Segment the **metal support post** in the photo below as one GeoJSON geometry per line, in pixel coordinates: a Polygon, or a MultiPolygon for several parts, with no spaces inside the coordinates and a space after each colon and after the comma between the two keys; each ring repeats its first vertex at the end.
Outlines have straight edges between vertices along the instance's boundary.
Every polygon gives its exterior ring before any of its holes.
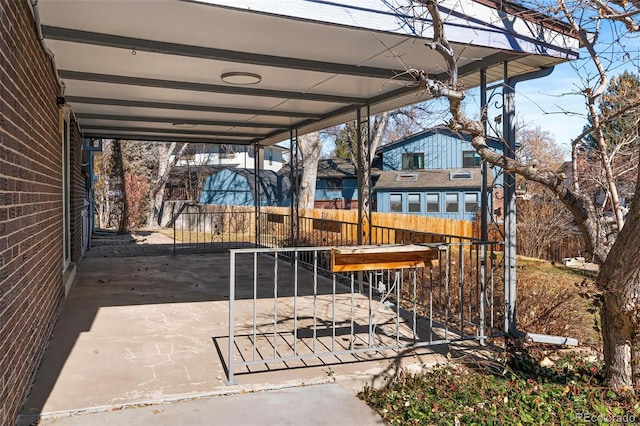
{"type": "MultiPolygon", "coordinates": [[[[371,244],[371,163],[370,140],[369,105],[364,108],[358,108],[356,128],[357,132],[357,167],[358,173],[357,177],[358,193],[358,222],[357,229],[358,233],[357,242],[358,245],[367,244],[371,244]],[[363,118],[363,112],[365,113],[363,118]]],[[[359,293],[363,293],[363,276],[362,272],[358,272],[359,293]]]]}
{"type": "MultiPolygon", "coordinates": [[[[479,267],[480,275],[480,284],[479,325],[480,345],[486,344],[486,339],[484,338],[486,334],[486,300],[487,278],[486,270],[487,260],[487,246],[488,234],[487,229],[488,225],[487,221],[488,197],[488,187],[487,183],[488,165],[487,161],[482,160],[482,177],[481,202],[480,206],[481,210],[481,223],[480,236],[481,240],[480,253],[480,263],[479,267]]],[[[487,134],[487,98],[486,69],[481,69],[481,85],[480,89],[481,105],[481,119],[484,126],[485,138],[487,134]]]]}
{"type": "Polygon", "coordinates": [[[261,245],[260,230],[260,217],[261,213],[260,208],[260,201],[261,197],[260,190],[261,187],[260,182],[260,146],[257,141],[254,145],[254,189],[255,196],[254,200],[255,220],[255,237],[254,239],[256,247],[261,245]]]}
{"type": "Polygon", "coordinates": [[[237,384],[234,378],[234,371],[235,367],[234,363],[235,351],[235,295],[236,255],[231,249],[230,254],[229,287],[229,337],[228,362],[227,379],[225,383],[228,385],[233,385],[237,384]]]}
{"type": "MultiPolygon", "coordinates": [[[[505,298],[505,332],[512,336],[517,335],[516,320],[516,222],[515,187],[515,174],[510,171],[504,171],[504,228],[505,246],[504,250],[505,298]]],[[[503,150],[503,155],[508,158],[515,159],[515,104],[514,100],[515,94],[515,89],[511,84],[508,75],[508,64],[504,62],[503,109],[503,135],[504,139],[503,150]]]]}
{"type": "MultiPolygon", "coordinates": [[[[516,199],[515,194],[516,184],[515,173],[511,171],[505,171],[504,178],[504,210],[505,246],[504,250],[505,262],[505,332],[512,336],[520,335],[517,329],[516,314],[516,226],[516,199]]],[[[549,76],[553,70],[553,67],[543,69],[511,78],[508,75],[508,65],[505,61],[504,67],[503,104],[503,133],[504,137],[503,154],[506,158],[515,158],[516,145],[515,124],[515,87],[518,82],[549,76]]]]}
{"type": "Polygon", "coordinates": [[[370,244],[371,240],[370,235],[371,201],[371,162],[369,120],[369,106],[357,109],[357,138],[358,198],[358,244],[370,244]]]}
{"type": "Polygon", "coordinates": [[[290,238],[291,246],[295,247],[298,245],[299,237],[299,219],[298,200],[299,182],[300,176],[298,168],[298,136],[297,129],[292,128],[290,131],[290,146],[291,150],[290,155],[290,172],[291,194],[291,207],[290,228],[291,236],[290,238]]]}

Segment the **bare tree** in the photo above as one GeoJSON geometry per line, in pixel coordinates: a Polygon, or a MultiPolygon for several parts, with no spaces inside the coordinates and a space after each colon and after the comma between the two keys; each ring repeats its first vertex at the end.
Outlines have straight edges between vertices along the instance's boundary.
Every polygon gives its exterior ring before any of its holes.
{"type": "Polygon", "coordinates": [[[116,139],[112,143],[112,154],[110,157],[110,169],[109,178],[114,188],[116,197],[115,203],[118,205],[118,222],[117,229],[119,234],[124,234],[128,232],[128,202],[126,194],[125,180],[124,161],[122,150],[122,145],[121,141],[116,139]]]}
{"type": "MultiPolygon", "coordinates": [[[[517,201],[517,250],[518,254],[531,257],[542,258],[550,246],[556,246],[566,237],[571,236],[573,224],[571,216],[558,199],[543,186],[535,182],[530,182],[517,175],[516,182],[519,194],[517,201]]],[[[524,163],[537,167],[543,167],[558,171],[563,165],[564,152],[557,145],[555,141],[548,132],[542,131],[539,127],[523,126],[517,126],[516,135],[519,147],[516,153],[518,158],[524,163]]]]}
{"type": "Polygon", "coordinates": [[[164,194],[165,187],[170,177],[171,170],[175,167],[183,153],[188,147],[188,143],[181,143],[173,142],[171,143],[162,143],[158,145],[158,163],[157,173],[151,182],[149,192],[149,197],[151,201],[150,211],[147,217],[147,226],[157,226],[159,222],[159,214],[161,210],[164,194]]]}
{"type": "MultiPolygon", "coordinates": [[[[368,140],[370,144],[370,153],[369,164],[372,164],[375,157],[375,153],[378,148],[386,143],[409,136],[423,129],[426,121],[433,120],[434,113],[433,109],[424,104],[415,105],[381,113],[372,117],[368,140]]],[[[340,158],[349,159],[353,164],[357,164],[357,122],[347,122],[344,126],[338,126],[328,129],[327,133],[335,140],[336,148],[334,155],[340,158]]]]}
{"type": "Polygon", "coordinates": [[[298,145],[298,150],[301,162],[301,174],[297,185],[298,189],[298,209],[314,209],[317,172],[317,168],[322,146],[320,132],[313,132],[308,134],[300,136],[297,141],[298,145]]]}
{"type": "Polygon", "coordinates": [[[537,258],[543,258],[548,252],[550,247],[559,247],[565,238],[570,238],[573,221],[566,209],[559,201],[542,186],[534,182],[527,187],[527,193],[517,199],[517,205],[517,254],[537,258]]]}
{"type": "Polygon", "coordinates": [[[507,157],[490,149],[487,143],[483,123],[478,120],[469,119],[461,107],[465,93],[458,81],[457,55],[445,34],[443,19],[436,0],[419,0],[414,2],[426,8],[433,22],[433,41],[427,45],[440,54],[446,64],[449,80],[443,82],[430,78],[424,70],[411,69],[407,71],[419,84],[421,90],[427,90],[433,97],[443,97],[448,100],[451,117],[449,125],[452,130],[470,133],[472,137],[472,145],[483,159],[507,171],[514,172],[528,180],[536,182],[545,187],[560,200],[573,216],[575,222],[582,232],[587,247],[601,264],[598,282],[602,289],[604,302],[601,311],[602,329],[606,370],[610,383],[616,389],[631,388],[640,375],[638,317],[640,313],[640,257],[637,252],[640,245],[640,200],[635,197],[625,221],[620,203],[609,156],[606,151],[607,144],[597,106],[607,85],[607,74],[594,45],[596,38],[590,38],[575,17],[585,15],[585,7],[594,12],[590,19],[616,19],[623,23],[629,31],[639,31],[634,19],[640,11],[640,5],[635,2],[605,2],[590,0],[576,3],[576,9],[570,10],[564,0],[559,0],[558,9],[580,38],[597,70],[596,84],[583,90],[592,125],[591,129],[600,155],[600,162],[609,192],[615,224],[613,228],[597,214],[592,198],[579,187],[576,149],[573,155],[573,185],[566,186],[562,175],[554,170],[507,157]]]}
{"type": "Polygon", "coordinates": [[[111,195],[112,191],[109,184],[110,182],[108,177],[111,151],[111,140],[104,140],[102,152],[96,157],[95,166],[95,171],[98,178],[94,185],[94,194],[96,206],[96,210],[98,217],[98,227],[104,229],[111,227],[110,219],[112,210],[112,199],[111,195]]]}

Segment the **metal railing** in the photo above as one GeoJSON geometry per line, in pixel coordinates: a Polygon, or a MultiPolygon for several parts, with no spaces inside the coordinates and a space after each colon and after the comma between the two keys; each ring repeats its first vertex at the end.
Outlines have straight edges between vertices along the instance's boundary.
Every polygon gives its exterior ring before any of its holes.
{"type": "Polygon", "coordinates": [[[173,254],[184,253],[203,253],[221,251],[226,251],[232,248],[249,247],[255,247],[256,243],[255,226],[255,214],[253,210],[222,209],[218,211],[212,210],[203,210],[196,204],[184,206],[176,215],[171,224],[173,229],[173,254]]]}
{"type": "MultiPolygon", "coordinates": [[[[294,236],[292,232],[291,219],[290,215],[275,213],[262,213],[260,219],[260,230],[258,241],[259,245],[271,247],[318,246],[341,245],[352,245],[357,243],[358,224],[354,223],[328,219],[300,217],[298,226],[294,236]]],[[[478,239],[421,231],[395,228],[373,224],[370,229],[371,243],[376,244],[442,243],[469,242],[479,241],[478,239]]]]}
{"type": "MultiPolygon", "coordinates": [[[[298,224],[294,228],[290,214],[262,212],[256,217],[254,208],[227,208],[220,206],[206,206],[194,204],[184,204],[168,224],[173,227],[174,243],[174,253],[219,251],[242,247],[278,247],[356,245],[358,240],[358,224],[331,219],[304,217],[298,218],[298,224]]],[[[371,244],[447,243],[479,241],[473,238],[383,226],[372,224],[370,230],[371,244]]]]}
{"type": "Polygon", "coordinates": [[[248,248],[230,250],[229,305],[229,343],[227,357],[227,384],[234,384],[234,375],[249,373],[276,363],[284,363],[287,369],[299,361],[304,367],[309,359],[315,359],[327,364],[344,362],[346,356],[359,360],[365,352],[368,358],[384,355],[385,351],[397,351],[464,340],[484,341],[489,337],[503,336],[504,300],[503,280],[494,244],[467,243],[446,243],[439,245],[436,261],[421,267],[341,273],[331,272],[331,247],[248,248]]]}

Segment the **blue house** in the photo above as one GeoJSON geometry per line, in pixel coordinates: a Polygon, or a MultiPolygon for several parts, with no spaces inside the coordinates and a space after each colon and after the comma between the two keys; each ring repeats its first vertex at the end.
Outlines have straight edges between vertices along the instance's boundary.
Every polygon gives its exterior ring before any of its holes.
{"type": "MultiPolygon", "coordinates": [[[[482,178],[480,158],[471,144],[470,135],[456,133],[445,127],[434,127],[406,138],[382,146],[376,152],[381,159],[382,172],[375,186],[377,211],[415,214],[454,219],[475,220],[481,197],[482,178]]],[[[488,141],[490,148],[502,149],[501,141],[493,139],[488,141]]],[[[493,176],[489,176],[490,184],[493,176]]]]}
{"type": "MultiPolygon", "coordinates": [[[[315,208],[326,209],[358,209],[357,167],[348,160],[340,159],[320,159],[318,162],[314,206],[315,208]]],[[[374,165],[371,170],[372,179],[374,184],[382,171],[374,165]]],[[[278,172],[285,176],[290,176],[290,170],[287,164],[278,172]]]]}
{"type": "Polygon", "coordinates": [[[258,177],[258,186],[256,190],[256,181],[253,169],[235,168],[225,168],[207,177],[202,188],[198,203],[231,206],[255,206],[256,196],[261,206],[290,206],[290,183],[288,178],[270,170],[259,170],[258,177]]]}

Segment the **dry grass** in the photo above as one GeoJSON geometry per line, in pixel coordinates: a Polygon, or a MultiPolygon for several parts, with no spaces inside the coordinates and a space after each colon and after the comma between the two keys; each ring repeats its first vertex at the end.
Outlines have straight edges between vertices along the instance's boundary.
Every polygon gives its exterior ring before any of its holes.
{"type": "Polygon", "coordinates": [[[586,276],[581,273],[542,260],[526,258],[518,258],[517,280],[518,284],[517,302],[518,328],[522,331],[578,338],[581,345],[592,345],[599,346],[601,342],[601,337],[594,327],[596,319],[591,303],[578,295],[587,288],[595,286],[593,277],[586,276]]]}
{"type": "MultiPolygon", "coordinates": [[[[215,234],[204,232],[185,231],[177,230],[175,237],[176,242],[192,244],[199,243],[210,243],[233,242],[255,242],[255,237],[253,234],[237,233],[231,233],[215,234]]],[[[173,239],[174,235],[173,230],[169,228],[165,229],[161,229],[159,232],[173,239]]]]}

